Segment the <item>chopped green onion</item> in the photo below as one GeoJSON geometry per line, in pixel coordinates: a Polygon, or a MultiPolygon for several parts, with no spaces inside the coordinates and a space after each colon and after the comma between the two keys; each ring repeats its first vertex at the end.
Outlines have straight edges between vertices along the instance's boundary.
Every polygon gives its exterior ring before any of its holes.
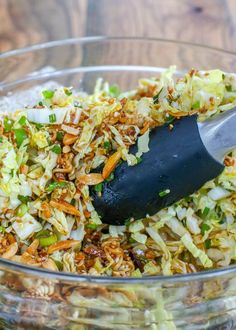
{"type": "Polygon", "coordinates": [[[62,153],[61,152],[61,146],[59,144],[55,144],[52,148],[51,150],[55,153],[58,154],[62,153]]]}
{"type": "Polygon", "coordinates": [[[43,92],[42,90],[42,94],[44,98],[45,99],[51,99],[53,97],[55,92],[51,90],[44,90],[43,92]]]}
{"type": "Polygon", "coordinates": [[[98,225],[94,223],[90,223],[86,225],[86,228],[90,229],[95,230],[97,229],[98,225]]]}
{"type": "Polygon", "coordinates": [[[171,190],[167,189],[166,190],[159,192],[159,196],[162,197],[166,196],[167,195],[171,192],[169,191],[171,190]]]}
{"type": "Polygon", "coordinates": [[[71,89],[67,88],[64,88],[64,91],[67,96],[73,95],[72,94],[72,93],[71,89]]]}
{"type": "Polygon", "coordinates": [[[170,124],[175,120],[175,117],[171,115],[169,115],[166,119],[165,123],[169,125],[170,124]]]}
{"type": "Polygon", "coordinates": [[[106,181],[109,182],[113,180],[114,178],[114,173],[113,172],[107,177],[106,181]]]}
{"type": "Polygon", "coordinates": [[[112,97],[117,97],[119,96],[121,92],[119,86],[115,84],[114,84],[110,86],[109,89],[109,95],[112,97]]]}
{"type": "Polygon", "coordinates": [[[58,239],[57,238],[56,234],[52,234],[52,235],[44,237],[42,236],[43,237],[39,237],[39,243],[41,247],[46,247],[51,245],[57,242],[58,239]]]}
{"type": "Polygon", "coordinates": [[[76,200],[73,198],[70,203],[71,205],[75,206],[76,200]]]}
{"type": "Polygon", "coordinates": [[[26,123],[27,118],[24,116],[23,116],[18,120],[20,121],[18,121],[21,126],[25,125],[26,123]]]}
{"type": "Polygon", "coordinates": [[[200,101],[196,101],[192,106],[192,109],[199,109],[200,107],[200,101]]]}
{"type": "Polygon", "coordinates": [[[62,131],[58,131],[56,135],[56,139],[59,141],[62,141],[64,136],[64,132],[62,131]]]}
{"type": "Polygon", "coordinates": [[[105,141],[103,145],[104,148],[108,150],[112,149],[111,148],[111,144],[110,141],[105,141]]]}
{"type": "Polygon", "coordinates": [[[44,126],[42,124],[38,123],[35,124],[35,125],[37,129],[40,129],[44,126]]]}
{"type": "Polygon", "coordinates": [[[81,102],[80,104],[78,101],[77,101],[74,102],[74,107],[82,108],[81,102]]]}
{"type": "Polygon", "coordinates": [[[42,237],[46,237],[50,235],[50,231],[48,230],[42,229],[44,230],[41,230],[37,233],[35,237],[38,238],[42,237]]]}
{"type": "Polygon", "coordinates": [[[4,142],[3,141],[3,137],[0,137],[0,143],[4,142]]]}
{"type": "Polygon", "coordinates": [[[97,192],[102,192],[103,186],[103,185],[104,184],[100,183],[94,186],[94,190],[97,192]]]}
{"type": "Polygon", "coordinates": [[[7,117],[5,117],[4,120],[4,130],[7,132],[11,131],[13,124],[13,120],[12,120],[7,117]]]}
{"type": "Polygon", "coordinates": [[[64,188],[66,186],[66,182],[64,181],[60,182],[54,182],[50,183],[46,189],[46,191],[51,192],[55,189],[58,188],[64,188]]]}
{"type": "Polygon", "coordinates": [[[25,203],[29,202],[31,198],[29,197],[31,196],[27,196],[19,195],[17,196],[18,200],[19,200],[23,203],[25,203]]]}
{"type": "Polygon", "coordinates": [[[43,106],[43,104],[41,100],[40,102],[38,102],[39,107],[40,106],[43,106]]]}
{"type": "Polygon", "coordinates": [[[204,243],[206,249],[209,249],[211,246],[211,240],[209,239],[207,239],[204,243]]]}
{"type": "Polygon", "coordinates": [[[131,222],[131,219],[133,218],[129,218],[124,221],[125,225],[125,226],[129,226],[131,222]]]}
{"type": "Polygon", "coordinates": [[[205,207],[202,214],[204,216],[202,217],[207,217],[207,216],[209,213],[210,209],[207,207],[205,207]]]}
{"type": "Polygon", "coordinates": [[[1,226],[0,227],[0,233],[4,233],[5,232],[5,228],[1,226]]]}
{"type": "Polygon", "coordinates": [[[137,161],[137,164],[140,164],[142,162],[142,158],[140,157],[136,157],[137,161]]]}
{"type": "Polygon", "coordinates": [[[228,92],[232,92],[232,86],[230,85],[226,85],[225,87],[228,92]]]}
{"type": "Polygon", "coordinates": [[[201,232],[203,236],[207,230],[208,231],[210,228],[210,226],[208,224],[204,223],[203,223],[201,227],[201,232]]]}
{"type": "Polygon", "coordinates": [[[163,88],[163,86],[158,93],[153,97],[153,103],[156,104],[159,102],[159,98],[161,91],[162,93],[163,88]]]}
{"type": "Polygon", "coordinates": [[[26,214],[28,210],[28,206],[26,204],[22,204],[18,207],[17,211],[17,215],[18,217],[22,217],[26,214]]]}
{"type": "Polygon", "coordinates": [[[51,123],[55,123],[56,121],[56,115],[54,114],[50,114],[49,117],[49,122],[51,123]]]}
{"type": "Polygon", "coordinates": [[[15,136],[16,140],[17,146],[20,147],[24,140],[28,138],[26,131],[23,129],[14,129],[15,136]]]}

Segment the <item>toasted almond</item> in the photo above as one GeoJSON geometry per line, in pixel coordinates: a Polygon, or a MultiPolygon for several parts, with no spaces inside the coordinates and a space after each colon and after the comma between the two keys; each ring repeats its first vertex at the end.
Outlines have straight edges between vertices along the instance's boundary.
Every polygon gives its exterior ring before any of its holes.
{"type": "Polygon", "coordinates": [[[37,239],[35,239],[28,247],[26,250],[27,253],[31,255],[34,255],[37,250],[37,249],[39,245],[39,240],[37,239]]]}
{"type": "Polygon", "coordinates": [[[104,179],[108,178],[108,177],[112,172],[115,168],[119,161],[121,157],[121,152],[119,151],[117,151],[109,157],[103,169],[102,175],[104,179]]]}
{"type": "Polygon", "coordinates": [[[41,204],[42,212],[42,216],[47,219],[51,217],[51,213],[50,208],[48,204],[49,203],[44,202],[41,204]]]}
{"type": "Polygon", "coordinates": [[[83,175],[78,177],[79,183],[81,183],[87,185],[95,185],[100,183],[104,181],[103,176],[99,173],[91,173],[89,174],[83,175]]]}
{"type": "Polygon", "coordinates": [[[141,136],[142,135],[149,129],[150,125],[150,123],[148,122],[146,122],[143,127],[140,131],[141,136]]]}
{"type": "Polygon", "coordinates": [[[49,258],[49,259],[46,260],[42,262],[42,267],[53,271],[58,271],[58,268],[56,264],[53,260],[49,258]]]}
{"type": "Polygon", "coordinates": [[[198,110],[193,110],[189,112],[186,112],[182,111],[176,112],[168,111],[168,114],[176,118],[181,117],[189,116],[194,114],[198,113],[198,110]]]}
{"type": "Polygon", "coordinates": [[[49,247],[47,252],[49,253],[47,254],[51,254],[56,251],[67,249],[74,247],[80,244],[80,242],[79,240],[75,240],[71,239],[71,240],[60,241],[50,246],[49,247]]]}
{"type": "Polygon", "coordinates": [[[80,214],[79,210],[74,206],[64,201],[59,201],[51,200],[50,203],[51,206],[59,210],[72,215],[79,216],[80,214]]]}
{"type": "Polygon", "coordinates": [[[68,133],[69,134],[76,136],[79,134],[79,129],[77,128],[72,127],[68,125],[62,124],[61,129],[68,133]]]}
{"type": "Polygon", "coordinates": [[[20,173],[23,174],[27,174],[28,172],[29,167],[28,166],[24,164],[25,165],[21,165],[19,171],[20,169],[20,173]]]}
{"type": "Polygon", "coordinates": [[[11,258],[16,254],[18,250],[18,246],[17,242],[12,243],[10,246],[9,245],[5,253],[3,253],[1,257],[6,259],[10,259],[11,258]]]}
{"type": "Polygon", "coordinates": [[[70,145],[74,143],[78,138],[79,137],[71,134],[66,133],[63,138],[63,144],[66,145],[70,145]]]}

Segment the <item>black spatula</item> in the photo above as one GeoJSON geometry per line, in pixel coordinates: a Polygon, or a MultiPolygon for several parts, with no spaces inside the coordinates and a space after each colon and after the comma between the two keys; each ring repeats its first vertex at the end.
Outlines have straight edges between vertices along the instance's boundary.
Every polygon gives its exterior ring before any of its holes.
{"type": "MultiPolygon", "coordinates": [[[[142,162],[135,166],[128,166],[126,162],[123,163],[116,168],[114,175],[114,180],[104,183],[101,196],[93,191],[94,206],[96,210],[100,215],[103,222],[115,225],[122,225],[128,219],[132,217],[138,219],[146,216],[147,214],[152,215],[161,209],[172,204],[184,197],[189,195],[198,189],[206,182],[218,176],[224,170],[223,161],[224,155],[232,149],[236,144],[236,111],[228,111],[228,112],[214,119],[209,120],[202,123],[197,123],[197,116],[185,117],[174,122],[174,128],[170,131],[168,125],[157,128],[151,131],[150,136],[149,147],[150,151],[142,155],[142,162]]],[[[137,152],[137,146],[135,145],[129,151],[134,154],[137,152]]]]}

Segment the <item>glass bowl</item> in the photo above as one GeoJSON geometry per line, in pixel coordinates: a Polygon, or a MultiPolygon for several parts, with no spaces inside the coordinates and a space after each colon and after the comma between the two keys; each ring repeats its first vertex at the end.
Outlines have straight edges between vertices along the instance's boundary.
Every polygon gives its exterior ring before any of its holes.
{"type": "MultiPolygon", "coordinates": [[[[175,329],[195,330],[208,329],[236,329],[236,266],[199,273],[169,277],[165,276],[158,276],[142,278],[121,278],[82,276],[68,273],[57,273],[12,262],[0,258],[0,329],[55,329],[59,330],[136,329],[170,330],[175,329]]],[[[156,76],[166,67],[176,63],[179,72],[187,71],[193,67],[201,70],[217,68],[230,72],[235,72],[236,54],[217,49],[190,44],[158,39],[124,38],[89,37],[85,38],[57,41],[8,52],[0,55],[0,104],[6,104],[10,94],[15,96],[16,106],[24,105],[24,90],[43,84],[54,82],[64,85],[91,91],[97,78],[102,77],[111,83],[118,83],[122,90],[131,89],[137,85],[137,80],[142,77],[156,76]]]]}

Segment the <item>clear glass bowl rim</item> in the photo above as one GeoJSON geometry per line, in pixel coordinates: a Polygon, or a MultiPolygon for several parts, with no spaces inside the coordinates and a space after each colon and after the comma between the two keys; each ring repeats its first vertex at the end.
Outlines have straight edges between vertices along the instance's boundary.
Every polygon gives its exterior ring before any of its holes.
{"type": "MultiPolygon", "coordinates": [[[[166,276],[162,275],[156,276],[149,276],[140,278],[128,277],[114,277],[108,276],[104,277],[100,276],[76,275],[71,273],[51,271],[41,268],[28,266],[23,264],[0,258],[0,265],[1,265],[10,271],[22,273],[35,276],[40,276],[49,279],[59,280],[73,282],[93,283],[96,284],[101,283],[109,285],[116,284],[142,284],[146,285],[155,283],[156,284],[172,284],[180,282],[184,282],[204,280],[226,276],[236,272],[236,265],[205,271],[195,273],[166,276]]],[[[171,39],[154,38],[132,37],[119,37],[97,36],[88,36],[88,37],[61,39],[48,42],[35,44],[31,46],[16,49],[4,52],[0,54],[0,60],[11,57],[31,52],[36,52],[40,50],[45,49],[76,44],[85,44],[97,42],[97,43],[117,41],[125,41],[154,42],[177,45],[181,45],[187,47],[192,47],[200,50],[212,51],[235,56],[236,58],[236,52],[215,47],[207,46],[195,43],[182,41],[178,41],[171,39]]]]}

